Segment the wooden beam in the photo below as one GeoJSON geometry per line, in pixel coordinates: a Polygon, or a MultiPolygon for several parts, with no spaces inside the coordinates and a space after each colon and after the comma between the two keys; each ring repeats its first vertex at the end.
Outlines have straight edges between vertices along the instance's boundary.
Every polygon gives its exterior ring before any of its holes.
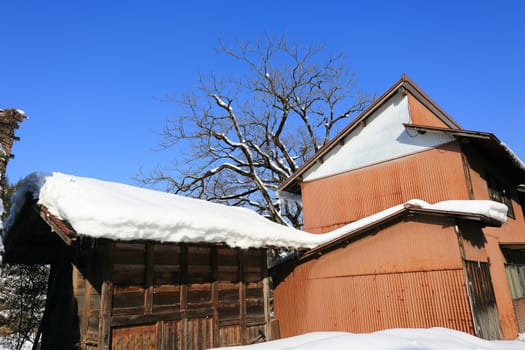
{"type": "Polygon", "coordinates": [[[238,256],[240,277],[239,284],[239,299],[240,309],[241,343],[246,345],[248,341],[248,331],[246,325],[246,295],[244,265],[245,261],[242,250],[240,248],[236,248],[238,256]]]}
{"type": "Polygon", "coordinates": [[[217,275],[218,277],[218,250],[217,246],[212,246],[212,257],[211,261],[212,267],[212,294],[213,316],[212,334],[213,342],[213,347],[220,347],[220,339],[219,335],[220,331],[219,326],[219,285],[217,275]]]}
{"type": "Polygon", "coordinates": [[[111,322],[112,310],[113,288],[113,269],[115,245],[113,241],[104,241],[104,244],[99,248],[103,250],[104,259],[103,264],[103,280],[101,290],[101,295],[99,319],[98,350],[109,350],[111,347],[111,322]]]}
{"type": "Polygon", "coordinates": [[[144,307],[144,313],[148,314],[152,313],[153,305],[153,297],[154,289],[153,285],[154,275],[154,265],[153,261],[154,255],[154,247],[155,243],[151,242],[147,242],[145,245],[146,256],[145,263],[145,276],[144,307]]]}
{"type": "Polygon", "coordinates": [[[77,238],[75,237],[71,237],[60,228],[54,220],[59,220],[56,217],[52,220],[52,215],[46,208],[42,206],[38,207],[35,206],[35,211],[36,209],[39,213],[40,217],[50,226],[51,230],[57,234],[68,246],[71,246],[72,241],[73,241],[77,238]]]}

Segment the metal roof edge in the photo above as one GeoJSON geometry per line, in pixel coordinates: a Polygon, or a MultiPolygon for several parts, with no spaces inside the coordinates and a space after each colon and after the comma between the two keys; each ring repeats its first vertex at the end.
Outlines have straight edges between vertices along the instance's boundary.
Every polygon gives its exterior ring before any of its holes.
{"type": "Polygon", "coordinates": [[[474,131],[470,130],[460,129],[455,129],[439,127],[421,125],[405,123],[402,125],[406,128],[414,130],[420,132],[441,132],[451,134],[455,136],[458,136],[490,140],[498,143],[502,143],[494,134],[487,132],[474,131]]]}
{"type": "Polygon", "coordinates": [[[406,86],[407,90],[437,116],[449,127],[455,129],[462,129],[459,123],[458,123],[441,107],[433,100],[411,79],[405,74],[402,75],[402,80],[407,83],[406,86]]]}

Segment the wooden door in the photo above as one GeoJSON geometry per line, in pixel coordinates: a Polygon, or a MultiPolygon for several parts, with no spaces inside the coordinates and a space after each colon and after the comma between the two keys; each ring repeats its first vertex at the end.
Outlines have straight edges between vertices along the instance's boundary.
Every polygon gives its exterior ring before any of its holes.
{"type": "Polygon", "coordinates": [[[112,333],[111,348],[115,350],[167,350],[190,349],[205,349],[213,347],[213,322],[211,318],[197,318],[193,319],[165,321],[159,321],[154,324],[113,328],[112,333]]]}
{"type": "Polygon", "coordinates": [[[465,261],[465,266],[468,282],[467,286],[469,293],[476,335],[484,339],[502,339],[502,333],[499,320],[499,316],[489,269],[489,263],[483,262],[465,261]]]}
{"type": "Polygon", "coordinates": [[[137,326],[116,328],[112,329],[112,349],[117,350],[156,350],[161,348],[158,343],[159,338],[158,335],[158,328],[156,324],[149,325],[143,325],[137,326]]]}

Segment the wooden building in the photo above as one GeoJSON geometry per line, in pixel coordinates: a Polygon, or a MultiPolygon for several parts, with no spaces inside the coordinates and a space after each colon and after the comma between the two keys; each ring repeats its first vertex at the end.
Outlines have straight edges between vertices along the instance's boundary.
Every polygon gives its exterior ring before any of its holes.
{"type": "Polygon", "coordinates": [[[372,228],[370,233],[379,232],[341,245],[315,259],[313,253],[295,263],[295,269],[287,276],[279,275],[281,279],[275,293],[275,313],[280,322],[283,336],[323,329],[354,331],[371,331],[389,327],[418,327],[441,326],[464,330],[482,337],[512,339],[525,330],[525,185],[525,166],[507,146],[491,133],[464,130],[417,86],[404,75],[365,111],[321,149],[281,186],[281,190],[302,195],[304,214],[304,229],[309,232],[324,233],[395,205],[417,198],[432,203],[448,200],[491,200],[504,203],[508,208],[507,222],[501,227],[477,227],[460,222],[453,215],[442,222],[428,221],[425,215],[407,216],[400,222],[372,228]],[[464,227],[474,230],[474,249],[466,249],[464,227]],[[490,300],[495,302],[497,314],[487,311],[485,307],[490,300]],[[294,311],[287,301],[305,299],[294,311]],[[431,316],[450,308],[455,315],[431,316]],[[316,311],[305,311],[304,303],[316,305],[316,311]],[[340,292],[341,297],[331,296],[333,290],[340,292]],[[483,302],[476,301],[476,290],[483,302]]]}
{"type": "Polygon", "coordinates": [[[42,175],[34,174],[25,179],[13,200],[14,208],[6,223],[5,251],[4,260],[10,263],[51,265],[51,270],[46,308],[39,335],[41,349],[198,349],[251,343],[270,340],[278,337],[278,328],[272,329],[270,313],[266,247],[271,244],[288,244],[278,238],[296,234],[294,230],[273,223],[250,211],[114,183],[59,174],[42,175]]]}

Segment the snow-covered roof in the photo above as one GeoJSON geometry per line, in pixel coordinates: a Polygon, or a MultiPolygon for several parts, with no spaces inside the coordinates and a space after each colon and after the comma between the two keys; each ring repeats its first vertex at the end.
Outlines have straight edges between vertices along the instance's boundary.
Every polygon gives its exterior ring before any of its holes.
{"type": "Polygon", "coordinates": [[[13,224],[17,219],[24,205],[28,193],[48,212],[58,219],[67,222],[77,234],[100,238],[119,240],[151,240],[165,242],[225,243],[230,246],[243,248],[258,247],[312,248],[372,224],[379,222],[392,215],[413,208],[417,208],[436,211],[473,214],[482,216],[503,223],[506,219],[507,206],[491,201],[447,201],[432,205],[420,200],[413,200],[362,219],[325,234],[312,234],[272,222],[251,210],[238,207],[233,207],[148,189],[90,178],[73,176],[55,172],[50,174],[32,173],[22,181],[19,189],[13,198],[10,215],[6,220],[4,230],[8,234],[13,224]]]}
{"type": "Polygon", "coordinates": [[[50,214],[61,220],[65,221],[75,230],[77,234],[119,240],[150,240],[166,242],[197,242],[224,243],[230,246],[243,248],[271,246],[288,247],[299,247],[315,245],[316,235],[310,234],[272,222],[251,210],[238,207],[232,207],[158,191],[112,182],[89,178],[73,176],[55,172],[50,174],[34,173],[25,178],[13,199],[13,206],[5,224],[7,233],[25,202],[26,193],[32,193],[38,205],[44,206],[50,214]]]}

